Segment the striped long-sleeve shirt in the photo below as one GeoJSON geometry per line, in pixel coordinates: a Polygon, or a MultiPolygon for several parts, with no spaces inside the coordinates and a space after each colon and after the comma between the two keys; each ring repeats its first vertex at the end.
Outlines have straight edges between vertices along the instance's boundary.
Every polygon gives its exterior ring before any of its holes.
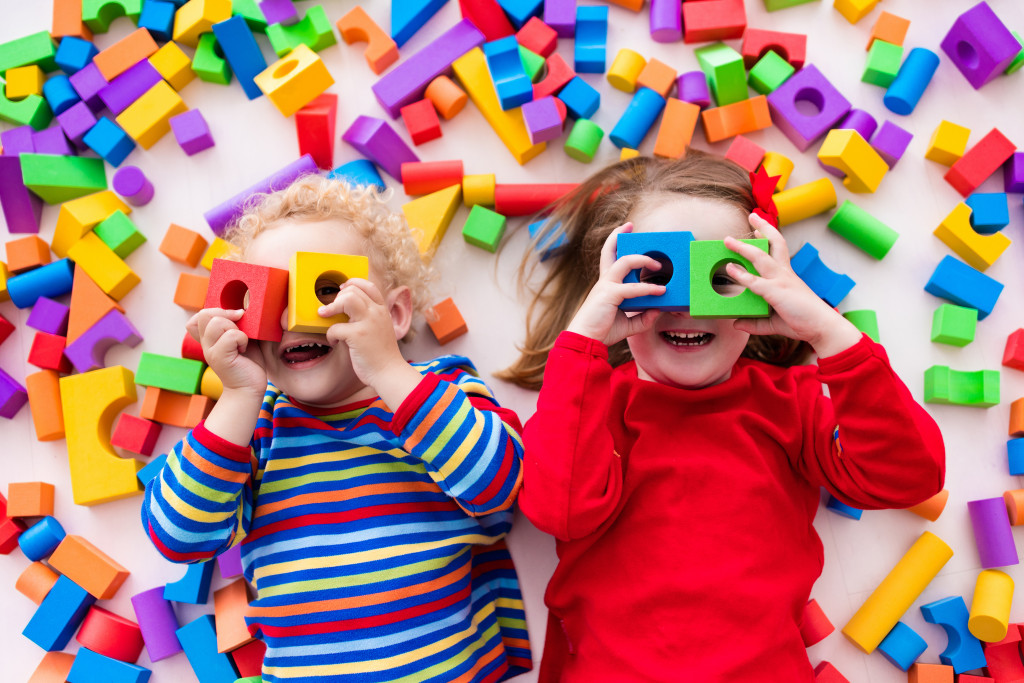
{"type": "Polygon", "coordinates": [[[243,572],[258,591],[246,618],[250,630],[267,643],[263,681],[370,682],[399,681],[478,682],[503,680],[530,669],[531,659],[519,583],[504,538],[511,525],[513,501],[521,482],[521,427],[514,413],[499,406],[466,357],[447,356],[415,366],[424,377],[394,414],[379,398],[324,411],[302,406],[269,384],[250,447],[240,447],[220,439],[199,424],[172,450],[162,471],[147,486],[142,512],[143,525],[159,552],[176,563],[208,560],[241,540],[243,572]]]}

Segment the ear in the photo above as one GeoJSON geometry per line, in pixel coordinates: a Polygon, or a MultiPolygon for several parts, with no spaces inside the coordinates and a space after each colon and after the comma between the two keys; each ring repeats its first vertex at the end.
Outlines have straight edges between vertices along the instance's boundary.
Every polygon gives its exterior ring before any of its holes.
{"type": "Polygon", "coordinates": [[[411,291],[409,287],[403,285],[390,290],[386,297],[386,304],[392,320],[396,339],[400,340],[404,338],[411,328],[413,313],[411,291]]]}

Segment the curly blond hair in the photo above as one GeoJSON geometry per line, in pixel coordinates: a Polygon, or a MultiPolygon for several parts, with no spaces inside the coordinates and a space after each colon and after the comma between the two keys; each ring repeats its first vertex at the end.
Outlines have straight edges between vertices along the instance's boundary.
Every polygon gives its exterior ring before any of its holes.
{"type": "Polygon", "coordinates": [[[374,270],[383,278],[386,291],[402,285],[410,287],[414,311],[429,317],[431,300],[430,285],[436,278],[436,273],[421,257],[415,237],[402,213],[391,210],[387,204],[392,190],[382,192],[372,185],[352,186],[343,181],[316,174],[308,174],[300,177],[286,188],[269,194],[255,194],[247,202],[244,212],[230,227],[223,238],[235,248],[227,258],[244,261],[248,247],[257,236],[287,220],[316,222],[333,219],[351,225],[369,244],[368,257],[374,270]]]}

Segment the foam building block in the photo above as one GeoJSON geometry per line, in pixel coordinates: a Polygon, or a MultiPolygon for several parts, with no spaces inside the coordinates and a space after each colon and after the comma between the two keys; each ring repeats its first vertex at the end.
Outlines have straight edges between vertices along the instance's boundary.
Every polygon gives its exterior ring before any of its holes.
{"type": "Polygon", "coordinates": [[[1024,152],[1015,152],[1004,165],[1004,191],[1008,193],[1012,192],[1019,193],[1024,193],[1024,152]]]}
{"type": "Polygon", "coordinates": [[[887,634],[878,647],[879,652],[891,663],[902,671],[907,671],[927,649],[927,642],[913,629],[902,622],[897,622],[893,629],[887,634]]]}
{"type": "Polygon", "coordinates": [[[936,521],[941,515],[948,501],[949,492],[946,488],[923,502],[908,509],[907,510],[929,521],[936,521]]]}
{"type": "MultiPolygon", "coordinates": [[[[379,75],[399,58],[398,44],[369,16],[361,6],[356,5],[335,23],[346,45],[356,42],[365,42],[367,45],[364,51],[364,57],[373,72],[379,75]]],[[[393,12],[396,5],[392,5],[393,12]]]]}
{"type": "Polygon", "coordinates": [[[41,441],[50,441],[64,438],[64,427],[59,388],[59,374],[52,370],[43,370],[26,376],[25,385],[37,439],[41,441]]]}
{"type": "Polygon", "coordinates": [[[78,372],[84,373],[105,366],[104,356],[116,343],[132,347],[142,341],[142,336],[121,311],[117,309],[110,309],[102,317],[66,346],[64,353],[78,372]]]}
{"type": "Polygon", "coordinates": [[[93,652],[121,662],[131,663],[136,662],[141,654],[144,644],[139,625],[126,618],[94,605],[87,614],[76,637],[79,643],[93,652]]]}
{"type": "Polygon", "coordinates": [[[579,161],[586,163],[592,162],[605,132],[598,125],[587,119],[577,119],[574,124],[564,144],[564,148],[567,155],[579,161]]]}
{"type": "Polygon", "coordinates": [[[220,399],[223,392],[223,383],[212,369],[208,367],[204,372],[200,386],[200,390],[203,395],[208,397],[215,401],[220,399]]]}
{"type": "Polygon", "coordinates": [[[142,147],[147,150],[171,130],[169,121],[173,117],[186,111],[187,107],[176,91],[166,82],[160,81],[114,119],[116,123],[142,147]]]}
{"type": "Polygon", "coordinates": [[[720,42],[708,46],[697,48],[694,52],[701,69],[706,76],[710,91],[716,103],[720,107],[744,100],[748,98],[747,82],[742,55],[726,44],[720,42]]]}
{"type": "Polygon", "coordinates": [[[506,216],[518,216],[534,214],[546,210],[557,201],[578,187],[578,183],[525,183],[521,184],[501,183],[495,186],[494,199],[494,209],[499,213],[506,216]]]}
{"type": "Polygon", "coordinates": [[[418,246],[421,254],[429,254],[436,248],[450,224],[461,199],[461,185],[454,185],[429,194],[402,205],[402,210],[411,229],[418,232],[418,246]]]}
{"type": "Polygon", "coordinates": [[[941,626],[947,632],[948,642],[947,647],[939,656],[942,663],[953,668],[957,674],[985,666],[986,662],[984,653],[979,640],[968,631],[969,613],[962,597],[953,596],[929,603],[920,608],[925,621],[941,626]]]}
{"type": "Polygon", "coordinates": [[[146,28],[155,39],[162,41],[169,41],[173,36],[173,29],[174,17],[177,7],[174,2],[158,0],[147,0],[143,5],[138,22],[139,28],[146,28]]]}
{"type": "Polygon", "coordinates": [[[102,75],[94,63],[90,62],[84,68],[69,76],[69,82],[82,101],[94,111],[98,111],[104,106],[98,93],[108,85],[108,81],[102,75]]]}
{"type": "Polygon", "coordinates": [[[522,46],[546,59],[553,53],[557,45],[558,32],[538,17],[534,16],[529,19],[516,34],[516,40],[522,46]]]}
{"type": "Polygon", "coordinates": [[[203,363],[189,359],[172,357],[143,351],[135,375],[135,383],[144,386],[151,386],[187,394],[194,394],[198,392],[203,369],[203,363]]]}
{"type": "Polygon", "coordinates": [[[9,69],[6,73],[6,96],[10,99],[19,99],[33,95],[41,95],[45,77],[43,71],[36,65],[28,65],[9,69]]]}
{"type": "Polygon", "coordinates": [[[899,236],[897,232],[849,200],[845,200],[828,222],[828,226],[831,230],[879,261],[886,256],[899,236]]]}
{"type": "Polygon", "coordinates": [[[112,192],[104,190],[63,203],[58,214],[57,223],[51,243],[51,249],[60,258],[65,258],[71,246],[78,241],[97,225],[119,210],[128,215],[133,210],[112,192]]]}
{"type": "Polygon", "coordinates": [[[968,509],[983,569],[1019,564],[1019,560],[1004,499],[1000,497],[994,498],[968,501],[968,509]]]}
{"type": "Polygon", "coordinates": [[[496,188],[496,176],[493,174],[469,174],[464,176],[462,181],[463,197],[463,201],[466,206],[472,206],[478,204],[493,206],[495,202],[496,188]]]}
{"type": "Polygon", "coordinates": [[[688,5],[684,2],[682,8],[683,38],[685,43],[703,42],[717,40],[738,39],[742,37],[747,25],[746,14],[742,0],[715,0],[703,4],[699,3],[688,5]]]}
{"type": "Polygon", "coordinates": [[[164,586],[159,586],[134,595],[131,600],[149,659],[153,662],[159,661],[182,651],[181,645],[177,638],[176,632],[179,627],[172,605],[164,596],[164,586]]]}
{"type": "Polygon", "coordinates": [[[18,539],[18,545],[25,557],[34,562],[40,561],[50,556],[67,535],[59,523],[53,516],[46,516],[21,533],[18,539]]]}
{"type": "Polygon", "coordinates": [[[860,520],[863,514],[863,510],[846,504],[829,494],[828,500],[826,504],[826,509],[838,515],[854,520],[860,520]]]}
{"type": "Polygon", "coordinates": [[[111,445],[123,449],[146,456],[152,455],[157,440],[162,429],[161,425],[123,412],[119,417],[111,439],[111,445]]]}
{"type": "Polygon", "coordinates": [[[37,605],[41,604],[46,595],[57,581],[58,574],[50,569],[41,561],[34,561],[23,570],[16,581],[15,588],[37,605]]]}
{"type": "Polygon", "coordinates": [[[32,133],[32,143],[34,151],[42,154],[65,155],[63,156],[74,154],[74,151],[59,125],[32,133]]]}
{"type": "Polygon", "coordinates": [[[253,79],[267,68],[267,63],[252,33],[243,17],[237,15],[226,20],[213,24],[212,29],[225,58],[248,98],[252,101],[263,94],[259,86],[258,87],[253,79]]]}
{"type": "Polygon", "coordinates": [[[230,224],[240,216],[244,209],[245,203],[253,194],[260,193],[268,194],[285,188],[302,175],[308,173],[316,173],[318,169],[314,160],[308,155],[303,155],[297,160],[291,163],[269,176],[247,188],[214,208],[204,213],[204,217],[212,230],[217,236],[221,235],[230,224]]]}
{"type": "Polygon", "coordinates": [[[1024,328],[1020,328],[1008,335],[1004,351],[1002,365],[1019,370],[1024,370],[1024,328]]]}
{"type": "Polygon", "coordinates": [[[557,138],[561,135],[563,127],[563,121],[559,113],[558,107],[553,96],[548,96],[537,100],[532,100],[522,105],[522,112],[523,120],[531,142],[536,144],[550,141],[557,138]]]}
{"type": "Polygon", "coordinates": [[[280,269],[215,258],[204,308],[245,309],[245,313],[236,323],[239,329],[251,339],[279,341],[283,332],[280,326],[281,316],[287,304],[288,271],[280,269]],[[249,302],[247,307],[243,306],[243,299],[248,292],[249,302]]]}
{"type": "Polygon", "coordinates": [[[109,247],[101,239],[94,231],[87,234],[68,249],[68,257],[78,265],[110,297],[120,300],[140,282],[139,276],[109,247]]]}
{"type": "Polygon", "coordinates": [[[71,366],[64,356],[64,351],[66,343],[66,338],[58,335],[53,335],[43,332],[37,332],[34,336],[28,357],[28,362],[38,368],[55,370],[61,373],[70,373],[71,366]]]}
{"type": "Polygon", "coordinates": [[[600,105],[600,93],[581,78],[576,76],[567,83],[558,94],[558,99],[564,103],[570,115],[575,118],[589,119],[595,114],[600,105]]]}
{"type": "Polygon", "coordinates": [[[559,223],[551,224],[544,218],[529,224],[528,229],[531,242],[535,250],[540,251],[540,260],[544,261],[561,252],[566,244],[566,235],[557,231],[559,223]]]}
{"type": "Polygon", "coordinates": [[[976,309],[959,306],[952,304],[941,304],[934,313],[931,334],[931,341],[961,347],[965,346],[974,339],[977,325],[978,313],[976,309]]]}
{"type": "Polygon", "coordinates": [[[300,155],[310,154],[319,168],[327,170],[333,168],[334,146],[338,95],[331,93],[323,93],[294,114],[300,155]]]}
{"type": "Polygon", "coordinates": [[[440,345],[446,344],[467,332],[467,326],[461,314],[452,299],[449,297],[434,306],[432,310],[432,315],[428,317],[428,324],[435,338],[440,345]]]}
{"type": "Polygon", "coordinates": [[[94,228],[94,234],[113,251],[115,255],[123,259],[127,257],[146,241],[146,238],[131,219],[121,211],[117,211],[94,228]]]}
{"type": "Polygon", "coordinates": [[[79,651],[68,675],[68,683],[89,683],[93,681],[108,681],[112,683],[146,683],[152,674],[151,670],[137,665],[117,660],[95,652],[83,646],[79,651]]]}
{"type": "Polygon", "coordinates": [[[114,116],[119,114],[161,80],[161,75],[148,60],[142,60],[137,63],[115,78],[105,87],[100,90],[98,96],[114,116]]]}
{"type": "Polygon", "coordinates": [[[740,51],[744,59],[745,65],[748,69],[752,67],[766,55],[768,51],[773,51],[798,70],[803,67],[806,59],[806,51],[807,35],[803,34],[769,30],[748,27],[743,33],[740,51]]]}
{"type": "Polygon", "coordinates": [[[385,120],[360,114],[342,136],[342,140],[351,145],[365,157],[379,166],[395,179],[401,179],[401,165],[406,162],[420,161],[418,157],[385,120]]]}
{"type": "Polygon", "coordinates": [[[814,65],[807,64],[767,97],[773,122],[793,143],[801,151],[805,151],[850,111],[851,104],[814,65]],[[816,114],[806,114],[796,106],[799,100],[806,100],[815,104],[816,114]]]}
{"type": "Polygon", "coordinates": [[[255,639],[249,632],[244,619],[245,614],[249,604],[249,598],[246,579],[240,578],[214,592],[214,600],[216,643],[218,652],[227,652],[241,647],[255,639]]]}
{"type": "Polygon", "coordinates": [[[636,78],[636,86],[649,88],[657,92],[663,97],[667,97],[677,80],[678,72],[668,65],[652,57],[644,66],[636,78]]]}
{"type": "Polygon", "coordinates": [[[761,95],[740,101],[724,106],[704,110],[701,114],[701,120],[704,127],[705,136],[709,142],[717,142],[730,137],[749,133],[767,128],[772,125],[772,120],[766,97],[761,95]]]}
{"type": "Polygon", "coordinates": [[[950,666],[938,664],[928,664],[919,662],[914,664],[907,672],[907,677],[908,683],[953,683],[955,674],[953,668],[950,666]]]}
{"type": "Polygon", "coordinates": [[[506,227],[506,218],[500,214],[478,204],[471,207],[469,215],[463,227],[462,233],[466,242],[494,253],[497,249],[506,227]]]}
{"type": "Polygon", "coordinates": [[[666,102],[662,119],[655,140],[653,151],[653,155],[658,157],[678,159],[683,157],[692,139],[700,112],[698,105],[670,97],[666,102]]]}
{"type": "Polygon", "coordinates": [[[174,89],[180,92],[183,88],[193,81],[196,75],[192,68],[192,61],[184,51],[174,42],[168,42],[149,58],[149,62],[174,89]]]}
{"type": "Polygon", "coordinates": [[[11,482],[8,487],[7,506],[6,517],[43,517],[53,515],[55,487],[51,483],[41,482],[11,482]]]}
{"type": "Polygon", "coordinates": [[[229,64],[218,51],[218,45],[216,37],[213,33],[203,33],[199,39],[191,65],[191,69],[200,80],[227,86],[232,80],[232,73],[229,64]]]}
{"type": "Polygon", "coordinates": [[[650,281],[666,286],[666,292],[657,296],[650,295],[626,299],[618,306],[625,311],[640,311],[652,308],[664,310],[686,310],[690,305],[691,274],[690,269],[691,244],[695,241],[691,231],[672,231],[649,233],[622,233],[617,241],[617,258],[632,254],[643,254],[652,257],[663,266],[660,270],[649,273],[633,270],[624,278],[624,282],[650,281]]]}
{"type": "Polygon", "coordinates": [[[907,19],[882,11],[872,28],[868,44],[866,49],[870,49],[875,40],[882,40],[891,44],[902,46],[910,23],[907,19]]]}
{"type": "Polygon", "coordinates": [[[998,404],[1000,400],[1000,384],[998,371],[993,370],[967,371],[955,371],[946,366],[934,365],[925,370],[924,383],[924,399],[926,403],[960,405],[987,408],[998,404]]]}
{"type": "Polygon", "coordinates": [[[970,223],[971,208],[965,202],[960,202],[943,220],[933,233],[962,259],[976,269],[983,271],[995,263],[1012,241],[1000,232],[986,235],[980,234],[973,229],[970,223]]]}
{"type": "Polygon", "coordinates": [[[936,128],[932,135],[925,154],[925,158],[947,166],[951,165],[961,158],[966,150],[970,133],[970,129],[948,121],[943,120],[936,128]]]}
{"type": "Polygon", "coordinates": [[[231,0],[191,0],[176,11],[173,33],[173,41],[195,48],[202,34],[210,32],[214,24],[228,20],[231,16],[231,0]]]}
{"type": "Polygon", "coordinates": [[[925,48],[917,47],[910,51],[883,97],[883,104],[891,111],[900,115],[908,115],[913,112],[931,81],[939,63],[939,58],[935,53],[925,48]]]}
{"type": "Polygon", "coordinates": [[[229,655],[218,651],[214,615],[204,615],[178,629],[177,635],[187,658],[200,683],[224,683],[235,680],[236,673],[229,655]]]}
{"type": "Polygon", "coordinates": [[[374,186],[380,193],[387,189],[373,162],[365,159],[359,159],[341,165],[328,174],[328,178],[342,180],[354,186],[374,186]]]}
{"type": "Polygon", "coordinates": [[[609,139],[619,148],[628,148],[637,149],[661,112],[665,109],[666,101],[665,97],[650,88],[640,87],[635,92],[630,102],[609,135],[609,139]]]}
{"type": "Polygon", "coordinates": [[[42,206],[42,200],[26,188],[24,184],[19,158],[14,156],[0,156],[0,203],[9,233],[35,233],[39,231],[42,206]]]}
{"type": "Polygon", "coordinates": [[[680,41],[683,34],[682,30],[683,26],[681,10],[682,0],[652,0],[650,11],[650,31],[652,39],[656,42],[666,43],[680,41]]]}
{"type": "Polygon", "coordinates": [[[221,577],[227,579],[242,575],[243,571],[241,563],[241,544],[237,543],[227,550],[221,553],[217,557],[217,563],[221,577]]]}
{"type": "Polygon", "coordinates": [[[606,56],[608,29],[608,19],[609,11],[606,6],[578,6],[576,10],[576,23],[574,49],[574,67],[577,73],[604,73],[606,65],[606,56]]]}
{"type": "Polygon", "coordinates": [[[798,276],[820,297],[833,307],[837,307],[853,287],[855,283],[849,276],[837,273],[828,268],[822,261],[817,250],[809,243],[805,243],[791,259],[791,265],[798,276]]]}
{"type": "Polygon", "coordinates": [[[152,199],[155,189],[142,170],[135,166],[125,166],[120,168],[115,172],[112,183],[114,191],[122,197],[133,206],[144,206],[152,199]]]}
{"type": "Polygon", "coordinates": [[[26,637],[44,650],[51,651],[61,650],[67,645],[96,598],[67,576],[60,576],[41,603],[22,633],[26,637]]]}
{"type": "Polygon", "coordinates": [[[987,2],[982,1],[959,15],[942,41],[941,48],[974,88],[978,89],[1003,73],[1021,50],[1021,45],[1011,32],[998,17],[987,2]]]}
{"type": "Polygon", "coordinates": [[[749,86],[761,94],[767,94],[777,89],[796,71],[794,67],[786,61],[773,50],[769,50],[750,70],[747,77],[749,86]]]}
{"type": "Polygon", "coordinates": [[[287,25],[291,25],[299,21],[299,17],[298,12],[290,0],[260,0],[259,5],[259,9],[267,20],[268,24],[280,23],[287,25]]]}
{"type": "Polygon", "coordinates": [[[828,133],[817,155],[820,162],[844,172],[843,185],[852,192],[875,192],[888,171],[888,166],[878,153],[872,148],[858,130],[842,129],[834,129],[828,133]]]}
{"type": "Polygon", "coordinates": [[[31,235],[24,237],[12,239],[6,243],[7,268],[10,273],[16,274],[42,266],[50,262],[50,251],[47,243],[36,235],[31,235]]]}
{"type": "Polygon", "coordinates": [[[903,47],[880,40],[875,40],[869,51],[867,61],[861,77],[861,81],[885,88],[889,87],[895,79],[899,72],[903,57],[903,47]]]}
{"type": "Polygon", "coordinates": [[[1003,285],[962,261],[947,255],[940,261],[925,287],[925,291],[959,305],[975,308],[979,311],[978,320],[984,319],[993,309],[1003,289],[1003,285]]]}
{"type": "Polygon", "coordinates": [[[203,308],[209,286],[209,277],[190,273],[180,273],[173,298],[174,303],[188,311],[196,312],[203,308]]]}
{"type": "Polygon", "coordinates": [[[37,63],[47,72],[54,71],[56,67],[55,58],[56,48],[49,33],[44,30],[0,44],[0,73],[19,67],[37,63]]]}
{"type": "Polygon", "coordinates": [[[966,197],[975,191],[985,180],[999,169],[1014,153],[1016,148],[1014,144],[995,127],[949,168],[944,177],[962,196],[966,197]]]}
{"type": "Polygon", "coordinates": [[[1001,641],[1006,637],[1010,626],[1009,619],[1015,581],[1007,574],[999,570],[987,569],[978,574],[967,627],[973,636],[984,642],[993,643],[1001,641]]]}
{"type": "Polygon", "coordinates": [[[624,92],[631,93],[635,92],[639,75],[646,66],[646,59],[640,54],[628,48],[620,48],[607,72],[606,79],[613,87],[624,92]]]}
{"type": "Polygon", "coordinates": [[[965,200],[966,205],[971,208],[970,219],[971,227],[980,234],[994,234],[1009,224],[1009,213],[1007,197],[1006,193],[976,193],[968,196],[965,200]]]}
{"type": "Polygon", "coordinates": [[[201,395],[188,395],[153,387],[147,387],[142,404],[139,409],[140,417],[165,424],[191,429],[208,416],[213,407],[213,401],[208,397],[201,395]]]}
{"type": "Polygon", "coordinates": [[[965,674],[960,676],[962,683],[995,683],[1001,680],[1018,680],[1024,677],[1024,662],[1020,653],[1020,645],[1021,641],[1020,624],[1011,624],[1005,638],[998,642],[992,643],[982,643],[986,658],[986,670],[991,678],[978,680],[968,679],[965,674]]]}
{"type": "Polygon", "coordinates": [[[564,38],[573,37],[575,30],[575,12],[576,4],[575,0],[545,0],[543,12],[543,22],[555,30],[558,36],[564,38]]]}
{"type": "Polygon", "coordinates": [[[308,8],[304,16],[298,21],[292,24],[277,23],[269,24],[264,32],[277,56],[282,57],[300,45],[304,45],[314,52],[319,52],[337,43],[326,12],[322,5],[313,5],[308,8]]]}
{"type": "Polygon", "coordinates": [[[98,52],[96,46],[89,40],[73,36],[68,36],[61,39],[55,54],[55,63],[66,75],[72,75],[86,66],[98,52]]]}
{"type": "Polygon", "coordinates": [[[547,74],[542,80],[534,84],[534,99],[556,94],[571,80],[577,75],[560,54],[554,53],[545,62],[547,74]]]}
{"type": "Polygon", "coordinates": [[[9,554],[14,548],[18,547],[18,540],[21,534],[25,529],[25,525],[22,521],[10,518],[6,516],[6,500],[2,494],[0,494],[0,554],[9,554]]]}
{"type": "Polygon", "coordinates": [[[430,100],[423,99],[401,108],[400,113],[414,145],[419,145],[442,136],[442,132],[439,119],[435,108],[430,100]]]}
{"type": "Polygon", "coordinates": [[[514,27],[517,28],[523,27],[529,18],[538,16],[542,10],[543,0],[498,0],[498,3],[511,21],[514,27]]]}
{"type": "Polygon", "coordinates": [[[342,313],[329,317],[321,317],[317,310],[334,299],[334,294],[326,298],[320,295],[319,289],[324,286],[337,287],[350,278],[369,278],[369,262],[365,256],[296,252],[291,258],[289,271],[287,308],[288,312],[287,327],[289,331],[323,334],[334,324],[348,322],[348,316],[342,313]]]}
{"type": "Polygon", "coordinates": [[[810,599],[805,606],[800,621],[800,628],[801,638],[807,648],[822,641],[836,629],[815,599],[810,599]]]}
{"type": "MultiPolygon", "coordinates": [[[[734,296],[723,296],[714,287],[714,275],[728,263],[737,263],[749,272],[756,274],[756,270],[748,260],[727,248],[723,242],[715,240],[697,240],[690,243],[690,316],[696,318],[719,318],[768,317],[771,313],[769,305],[762,297],[747,289],[734,296]]],[[[765,239],[741,240],[766,252],[769,242],[765,239]]]]}
{"type": "Polygon", "coordinates": [[[431,81],[424,92],[425,98],[431,101],[440,116],[446,120],[450,120],[462,110],[469,99],[467,93],[444,74],[431,81]]]}
{"type": "Polygon", "coordinates": [[[35,154],[20,154],[23,181],[26,187],[49,204],[58,204],[108,188],[103,160],[94,158],[35,154]]]}
{"type": "Polygon", "coordinates": [[[482,46],[487,62],[489,71],[502,108],[505,111],[522,105],[531,100],[533,93],[532,82],[525,72],[519,54],[519,45],[513,35],[493,42],[487,42],[482,46]]]}
{"type": "MultiPolygon", "coordinates": [[[[815,679],[815,683],[850,683],[848,679],[841,674],[829,661],[821,661],[814,669],[815,679]]],[[[799,0],[801,3],[805,0],[799,0]]]]}
{"type": "Polygon", "coordinates": [[[38,268],[8,278],[6,282],[8,294],[12,303],[19,308],[27,308],[33,306],[40,297],[60,297],[72,289],[72,275],[74,267],[70,259],[61,259],[38,268]]]}
{"type": "Polygon", "coordinates": [[[320,57],[304,44],[300,44],[285,56],[255,76],[254,80],[256,84],[285,117],[291,116],[312,101],[335,82],[320,57]]]}

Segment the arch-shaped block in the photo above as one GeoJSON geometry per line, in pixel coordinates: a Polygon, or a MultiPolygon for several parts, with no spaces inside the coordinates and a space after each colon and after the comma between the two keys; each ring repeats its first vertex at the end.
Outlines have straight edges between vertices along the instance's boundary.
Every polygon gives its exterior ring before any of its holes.
{"type": "Polygon", "coordinates": [[[921,606],[921,611],[926,621],[940,626],[946,631],[948,642],[946,649],[939,655],[942,663],[954,668],[955,674],[986,666],[986,659],[980,641],[968,631],[969,613],[962,596],[953,596],[921,606]]]}

